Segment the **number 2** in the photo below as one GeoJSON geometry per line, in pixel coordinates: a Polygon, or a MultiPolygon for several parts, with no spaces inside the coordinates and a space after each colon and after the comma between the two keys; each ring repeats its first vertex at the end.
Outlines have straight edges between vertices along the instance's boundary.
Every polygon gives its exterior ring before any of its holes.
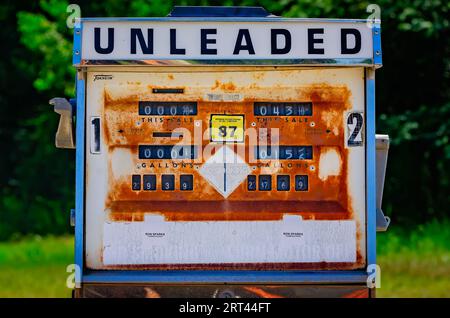
{"type": "Polygon", "coordinates": [[[362,113],[350,113],[347,118],[348,135],[347,144],[349,146],[362,146],[363,144],[363,138],[362,133],[363,121],[364,119],[362,113]]]}

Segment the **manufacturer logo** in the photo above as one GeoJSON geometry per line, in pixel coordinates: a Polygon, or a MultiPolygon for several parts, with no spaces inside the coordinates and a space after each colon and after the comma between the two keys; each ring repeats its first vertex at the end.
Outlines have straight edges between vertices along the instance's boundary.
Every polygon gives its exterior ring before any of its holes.
{"type": "Polygon", "coordinates": [[[303,233],[299,232],[283,232],[283,234],[285,237],[292,238],[299,238],[303,237],[303,233]]]}
{"type": "Polygon", "coordinates": [[[94,82],[98,80],[111,80],[113,79],[113,75],[106,75],[103,74],[99,75],[94,75],[94,82]]]}
{"type": "Polygon", "coordinates": [[[159,232],[149,232],[145,233],[146,236],[150,238],[161,238],[165,236],[165,233],[159,232]]]}

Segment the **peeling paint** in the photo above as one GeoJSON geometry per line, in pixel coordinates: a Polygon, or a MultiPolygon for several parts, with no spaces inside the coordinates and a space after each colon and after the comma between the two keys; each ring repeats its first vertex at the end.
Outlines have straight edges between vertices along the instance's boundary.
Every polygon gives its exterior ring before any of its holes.
{"type": "Polygon", "coordinates": [[[323,181],[327,180],[331,176],[340,176],[342,169],[342,160],[339,152],[335,148],[329,147],[323,147],[320,155],[319,168],[319,178],[323,181]]]}

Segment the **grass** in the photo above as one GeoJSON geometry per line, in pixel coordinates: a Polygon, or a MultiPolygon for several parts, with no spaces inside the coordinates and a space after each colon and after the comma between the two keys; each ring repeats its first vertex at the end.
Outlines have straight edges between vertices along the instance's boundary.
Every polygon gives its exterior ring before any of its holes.
{"type": "Polygon", "coordinates": [[[48,237],[44,238],[38,237],[27,238],[17,242],[0,243],[0,297],[70,297],[72,291],[66,287],[66,280],[70,273],[66,273],[66,267],[73,262],[73,252],[74,248],[73,239],[70,235],[65,237],[48,237]]]}
{"type": "MultiPolygon", "coordinates": [[[[378,233],[378,263],[381,268],[381,288],[377,290],[377,297],[450,297],[450,221],[444,222],[432,222],[426,225],[420,226],[411,231],[396,229],[394,225],[387,233],[378,233]]],[[[0,297],[70,297],[71,292],[66,286],[66,281],[69,275],[66,271],[66,267],[73,262],[73,239],[70,235],[63,237],[33,237],[14,242],[8,242],[0,243],[0,297]]]]}
{"type": "Polygon", "coordinates": [[[377,240],[378,263],[381,268],[381,288],[377,290],[377,297],[450,297],[450,220],[440,222],[435,221],[418,227],[412,231],[398,230],[394,227],[386,233],[379,233],[377,240]]]}

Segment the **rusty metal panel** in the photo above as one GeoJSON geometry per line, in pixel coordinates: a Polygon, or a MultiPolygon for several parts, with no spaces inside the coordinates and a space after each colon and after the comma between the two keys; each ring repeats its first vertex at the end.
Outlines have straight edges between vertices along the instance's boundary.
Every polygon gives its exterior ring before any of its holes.
{"type": "Polygon", "coordinates": [[[365,266],[364,73],[363,68],[294,69],[273,67],[262,70],[250,68],[205,67],[201,69],[155,69],[150,72],[119,71],[115,68],[89,71],[87,75],[86,180],[86,265],[92,269],[357,269],[365,266]],[[245,139],[227,143],[212,141],[213,115],[243,116],[242,122],[234,119],[245,132],[245,139]],[[256,110],[257,105],[294,106],[305,105],[305,113],[264,116],[256,110]],[[297,159],[263,158],[258,147],[277,144],[279,151],[303,153],[297,159]],[[174,145],[189,147],[195,155],[180,159],[167,158],[164,152],[174,145]],[[278,180],[284,181],[288,188],[279,189],[278,180]],[[257,183],[255,191],[249,187],[253,179],[257,183]],[[272,186],[270,190],[262,188],[264,181],[272,186]],[[153,151],[159,152],[163,158],[149,154],[153,151]]]}
{"type": "Polygon", "coordinates": [[[363,285],[266,285],[164,285],[130,285],[86,284],[80,289],[76,290],[75,296],[78,298],[320,298],[369,298],[370,294],[369,289],[363,285]]]}

